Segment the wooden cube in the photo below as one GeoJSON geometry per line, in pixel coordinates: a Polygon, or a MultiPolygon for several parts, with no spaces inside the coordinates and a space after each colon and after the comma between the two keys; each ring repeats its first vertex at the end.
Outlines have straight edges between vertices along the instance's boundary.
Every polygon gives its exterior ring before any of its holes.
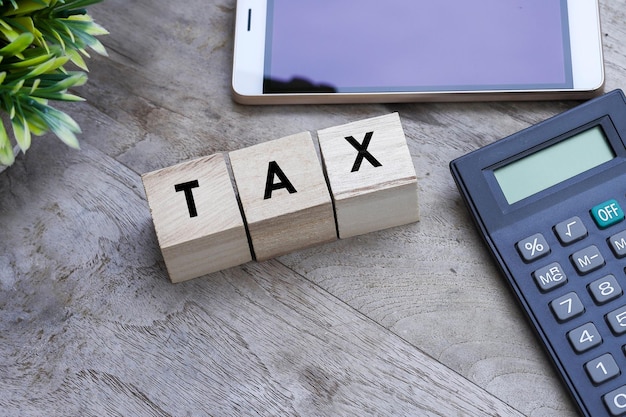
{"type": "Polygon", "coordinates": [[[355,122],[318,131],[318,136],[322,157],[335,206],[339,237],[344,238],[418,221],[419,217],[416,174],[398,113],[355,122]]]}
{"type": "Polygon", "coordinates": [[[242,216],[223,154],[215,154],[149,173],[142,176],[159,244],[172,282],[180,282],[250,261],[252,256],[242,216]]]}
{"type": "Polygon", "coordinates": [[[242,205],[256,259],[262,261],[299,249],[335,240],[337,239],[332,201],[312,137],[308,131],[298,134],[267,142],[231,152],[229,156],[234,177],[242,205]]]}

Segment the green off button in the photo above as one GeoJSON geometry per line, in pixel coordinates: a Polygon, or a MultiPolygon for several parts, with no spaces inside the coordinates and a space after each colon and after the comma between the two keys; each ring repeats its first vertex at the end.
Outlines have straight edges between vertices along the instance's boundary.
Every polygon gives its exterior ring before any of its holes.
{"type": "Polygon", "coordinates": [[[602,228],[606,228],[623,220],[624,218],[624,212],[616,200],[609,200],[592,208],[591,213],[598,227],[602,228]]]}

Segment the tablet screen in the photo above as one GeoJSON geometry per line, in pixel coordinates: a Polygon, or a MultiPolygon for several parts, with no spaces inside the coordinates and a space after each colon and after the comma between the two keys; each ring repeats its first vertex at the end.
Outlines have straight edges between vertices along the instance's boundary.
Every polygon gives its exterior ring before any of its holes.
{"type": "Polygon", "coordinates": [[[439,0],[433,1],[387,0],[268,0],[264,93],[331,91],[335,92],[446,91],[571,88],[573,84],[566,0],[439,0]]]}

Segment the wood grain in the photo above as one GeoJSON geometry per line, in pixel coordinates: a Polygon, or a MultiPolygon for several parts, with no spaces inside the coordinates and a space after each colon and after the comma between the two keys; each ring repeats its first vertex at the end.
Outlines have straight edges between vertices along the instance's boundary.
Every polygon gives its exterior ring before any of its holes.
{"type": "MultiPolygon", "coordinates": [[[[10,416],[136,416],[259,415],[523,415],[537,417],[577,415],[545,355],[475,232],[448,171],[449,160],[575,106],[578,102],[442,103],[246,107],[233,103],[229,92],[235,0],[172,2],[161,0],[108,0],[91,8],[94,18],[112,33],[103,39],[110,56],[90,59],[90,82],[78,91],[88,102],[61,106],[82,125],[82,151],[69,151],[54,137],[34,138],[33,150],[0,176],[0,415],[10,416]],[[247,264],[174,286],[168,282],[139,175],[216,152],[228,152],[305,131],[312,131],[394,112],[399,112],[417,176],[421,222],[300,250],[268,262],[247,264]]],[[[606,89],[626,88],[626,0],[600,0],[606,68],[606,89]]]]}
{"type": "Polygon", "coordinates": [[[0,179],[0,189],[7,197],[0,202],[4,239],[0,242],[2,327],[0,397],[3,416],[43,415],[76,416],[128,415],[184,416],[189,415],[356,415],[371,414],[445,416],[454,414],[515,416],[521,415],[488,393],[277,262],[254,264],[174,286],[167,282],[138,175],[88,145],[78,153],[39,142],[17,166],[0,179]]]}
{"type": "Polygon", "coordinates": [[[176,283],[242,264],[252,260],[252,256],[243,219],[233,187],[224,154],[214,154],[206,157],[199,158],[159,170],[144,174],[142,178],[158,240],[171,281],[176,283]]]}
{"type": "Polygon", "coordinates": [[[418,221],[419,215],[416,174],[403,130],[400,118],[397,113],[353,122],[320,130],[317,133],[324,166],[334,203],[339,238],[347,238],[375,231],[418,221]]]}
{"type": "Polygon", "coordinates": [[[321,165],[310,132],[302,132],[296,134],[230,152],[229,156],[234,178],[239,194],[255,257],[259,262],[300,249],[337,240],[334,213],[331,198],[321,165]]]}

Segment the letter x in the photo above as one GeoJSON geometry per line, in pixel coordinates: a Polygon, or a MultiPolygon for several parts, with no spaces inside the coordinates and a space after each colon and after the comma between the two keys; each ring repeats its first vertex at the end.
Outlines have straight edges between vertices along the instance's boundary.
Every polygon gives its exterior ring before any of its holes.
{"type": "Polygon", "coordinates": [[[383,165],[372,155],[367,150],[374,132],[367,132],[364,139],[362,144],[359,144],[352,136],[344,137],[358,152],[357,157],[350,172],[355,172],[359,170],[362,162],[364,158],[368,160],[374,167],[379,167],[383,165]]]}

